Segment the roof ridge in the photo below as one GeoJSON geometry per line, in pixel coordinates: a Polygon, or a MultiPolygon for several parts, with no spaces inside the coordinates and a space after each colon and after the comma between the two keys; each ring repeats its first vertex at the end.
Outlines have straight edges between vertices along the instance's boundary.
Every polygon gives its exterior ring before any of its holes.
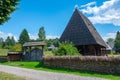
{"type": "Polygon", "coordinates": [[[106,47],[106,45],[104,41],[97,31],[96,29],[87,17],[85,16],[76,8],[73,14],[66,27],[63,33],[60,38],[60,41],[71,41],[76,45],[88,45],[92,44],[96,45],[100,45],[104,47],[106,47]]]}
{"type": "MultiPolygon", "coordinates": [[[[84,13],[80,12],[77,8],[77,11],[84,21],[84,22],[88,28],[88,30],[92,33],[91,29],[88,27],[89,25],[93,26],[93,25],[89,19],[84,15],[82,14],[84,13]]],[[[100,38],[102,39],[106,46],[107,46],[105,42],[102,38],[97,31],[95,27],[91,27],[94,31],[99,37],[100,38]]],[[[100,44],[102,43],[99,43],[96,39],[95,35],[93,34],[91,34],[93,38],[94,38],[96,43],[100,44]]]]}

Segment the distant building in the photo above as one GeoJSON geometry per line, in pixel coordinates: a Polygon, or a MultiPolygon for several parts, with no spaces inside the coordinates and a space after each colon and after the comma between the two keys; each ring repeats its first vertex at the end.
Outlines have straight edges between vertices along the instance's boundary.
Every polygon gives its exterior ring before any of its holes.
{"type": "Polygon", "coordinates": [[[75,10],[69,22],[61,36],[60,39],[61,42],[68,41],[74,42],[73,43],[77,48],[82,55],[105,55],[106,53],[101,50],[106,50],[107,46],[103,39],[101,37],[98,33],[96,29],[95,29],[93,25],[88,18],[83,15],[78,9],[75,9],[75,10]]]}
{"type": "Polygon", "coordinates": [[[50,45],[50,47],[48,47],[48,51],[55,50],[58,48],[53,45],[50,45]]]}

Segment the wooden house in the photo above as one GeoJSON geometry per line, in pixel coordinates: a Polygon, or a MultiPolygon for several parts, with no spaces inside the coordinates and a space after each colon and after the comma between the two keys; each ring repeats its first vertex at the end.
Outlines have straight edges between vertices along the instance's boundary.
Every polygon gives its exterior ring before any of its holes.
{"type": "Polygon", "coordinates": [[[88,18],[81,13],[78,9],[75,9],[75,10],[70,20],[60,38],[60,40],[61,42],[68,41],[74,42],[73,43],[77,48],[82,55],[106,55],[104,54],[106,53],[101,50],[106,50],[107,45],[106,44],[97,31],[93,25],[88,18]]]}

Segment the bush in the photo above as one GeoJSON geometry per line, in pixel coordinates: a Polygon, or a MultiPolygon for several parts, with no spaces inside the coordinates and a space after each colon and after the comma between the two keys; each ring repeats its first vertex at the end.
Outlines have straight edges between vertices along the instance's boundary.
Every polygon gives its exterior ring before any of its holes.
{"type": "Polygon", "coordinates": [[[60,43],[59,46],[58,50],[54,51],[55,55],[61,56],[66,55],[80,55],[80,54],[75,46],[70,42],[63,42],[65,43],[60,43]]]}
{"type": "Polygon", "coordinates": [[[15,44],[10,50],[11,51],[22,51],[22,47],[21,44],[17,43],[19,44],[15,44]]]}

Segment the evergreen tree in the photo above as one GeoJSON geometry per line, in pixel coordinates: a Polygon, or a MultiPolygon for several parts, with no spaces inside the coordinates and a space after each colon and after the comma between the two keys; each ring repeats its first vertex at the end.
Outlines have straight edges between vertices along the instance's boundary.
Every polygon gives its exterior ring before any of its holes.
{"type": "Polygon", "coordinates": [[[18,8],[16,7],[20,0],[0,0],[0,25],[4,23],[5,22],[10,19],[10,14],[16,10],[18,8]]]}
{"type": "Polygon", "coordinates": [[[41,27],[39,30],[38,36],[39,36],[38,40],[45,41],[46,37],[44,27],[41,27]]]}
{"type": "Polygon", "coordinates": [[[19,39],[19,43],[22,45],[26,42],[30,41],[30,38],[26,29],[24,29],[21,33],[19,39]]]}
{"type": "Polygon", "coordinates": [[[112,38],[108,38],[107,40],[107,44],[113,49],[114,48],[114,44],[115,40],[112,38]]]}
{"type": "Polygon", "coordinates": [[[3,48],[10,49],[11,45],[11,40],[9,35],[7,38],[7,40],[6,38],[4,45],[3,43],[3,48]]]}
{"type": "Polygon", "coordinates": [[[11,40],[11,42],[10,42],[12,46],[14,46],[16,42],[15,41],[14,37],[12,35],[11,40]]]}
{"type": "Polygon", "coordinates": [[[12,45],[11,44],[11,40],[9,35],[5,41],[5,44],[8,46],[12,45]]]}
{"type": "Polygon", "coordinates": [[[47,47],[51,47],[49,46],[54,45],[56,47],[60,46],[59,45],[59,39],[57,38],[55,39],[51,39],[47,40],[47,47]]]}
{"type": "Polygon", "coordinates": [[[4,43],[4,42],[3,38],[0,38],[0,48],[2,48],[2,47],[4,43]]]}
{"type": "Polygon", "coordinates": [[[114,46],[117,53],[120,53],[120,32],[118,30],[115,41],[115,46],[114,46]]]}

